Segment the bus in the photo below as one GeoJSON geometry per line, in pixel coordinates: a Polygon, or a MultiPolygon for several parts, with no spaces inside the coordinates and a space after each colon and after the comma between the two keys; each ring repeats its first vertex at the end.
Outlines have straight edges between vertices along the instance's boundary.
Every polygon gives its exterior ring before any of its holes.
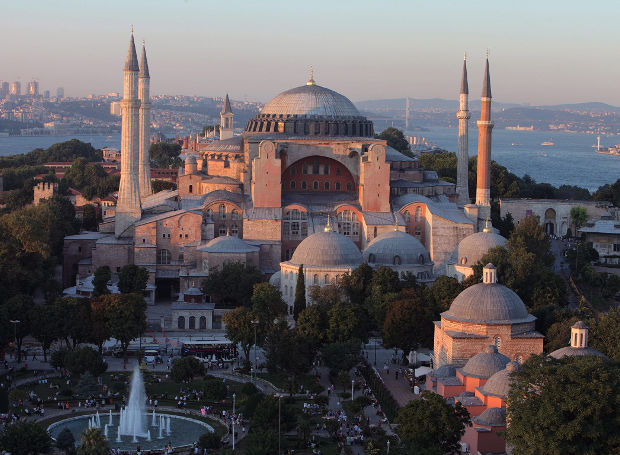
{"type": "Polygon", "coordinates": [[[213,339],[211,340],[195,340],[183,342],[181,348],[181,356],[193,356],[208,361],[216,361],[233,362],[237,357],[237,346],[229,340],[225,339],[213,339]]]}

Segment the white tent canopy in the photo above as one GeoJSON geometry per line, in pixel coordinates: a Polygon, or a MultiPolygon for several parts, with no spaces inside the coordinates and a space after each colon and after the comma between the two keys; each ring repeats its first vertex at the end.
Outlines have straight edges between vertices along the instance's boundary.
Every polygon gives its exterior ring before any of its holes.
{"type": "Polygon", "coordinates": [[[418,377],[423,376],[433,371],[433,369],[429,367],[423,366],[422,367],[416,368],[415,371],[415,377],[418,377]]]}

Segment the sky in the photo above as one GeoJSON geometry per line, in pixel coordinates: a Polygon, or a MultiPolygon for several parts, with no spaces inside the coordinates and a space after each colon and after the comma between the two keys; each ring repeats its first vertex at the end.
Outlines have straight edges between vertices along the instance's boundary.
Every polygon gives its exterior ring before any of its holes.
{"type": "Polygon", "coordinates": [[[539,0],[450,1],[444,0],[262,0],[258,1],[220,0],[39,0],[2,0],[0,20],[0,80],[21,80],[23,88],[30,79],[40,80],[40,91],[63,86],[67,97],[122,91],[122,71],[132,24],[137,44],[146,41],[153,94],[221,96],[228,92],[232,98],[266,102],[281,91],[304,84],[312,64],[317,83],[340,92],[354,101],[399,97],[457,99],[463,55],[467,51],[470,94],[472,100],[480,96],[485,50],[489,48],[493,96],[498,101],[541,105],[595,101],[620,106],[620,41],[617,37],[620,0],[573,1],[539,0]]]}

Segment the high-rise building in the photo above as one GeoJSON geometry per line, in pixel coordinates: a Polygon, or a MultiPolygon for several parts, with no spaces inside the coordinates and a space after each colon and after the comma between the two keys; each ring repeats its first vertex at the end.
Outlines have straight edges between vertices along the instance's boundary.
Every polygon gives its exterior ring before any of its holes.
{"type": "Polygon", "coordinates": [[[10,93],[11,95],[20,96],[21,94],[21,84],[19,81],[15,81],[11,83],[10,88],[10,93]]]}
{"type": "Polygon", "coordinates": [[[6,97],[9,93],[9,83],[5,81],[3,81],[0,87],[0,99],[6,98],[6,97]]]}
{"type": "Polygon", "coordinates": [[[50,97],[50,92],[49,90],[45,90],[43,93],[43,97],[46,99],[49,99],[50,97]]]}
{"type": "Polygon", "coordinates": [[[121,116],[121,104],[119,101],[115,101],[110,103],[110,114],[114,116],[121,116]]]}
{"type": "Polygon", "coordinates": [[[64,98],[64,88],[62,87],[58,87],[56,93],[56,97],[59,98],[64,98]]]}
{"type": "Polygon", "coordinates": [[[28,82],[28,95],[33,96],[38,96],[39,94],[39,82],[35,80],[33,80],[28,82]]]}

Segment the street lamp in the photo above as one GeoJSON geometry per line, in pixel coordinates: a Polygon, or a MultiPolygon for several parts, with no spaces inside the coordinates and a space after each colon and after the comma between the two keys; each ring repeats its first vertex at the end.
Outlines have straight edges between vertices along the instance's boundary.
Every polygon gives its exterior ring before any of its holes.
{"type": "Polygon", "coordinates": [[[352,379],[351,384],[351,399],[353,402],[354,398],[354,383],[355,383],[354,379],[352,379]]]}
{"type": "Polygon", "coordinates": [[[254,333],[255,337],[254,338],[254,342],[255,366],[254,368],[255,372],[255,376],[256,378],[257,370],[257,354],[256,350],[257,346],[257,326],[260,322],[257,320],[252,320],[252,322],[251,322],[254,326],[254,333]]]}
{"type": "Polygon", "coordinates": [[[17,342],[16,331],[16,325],[22,321],[18,320],[10,320],[9,322],[13,324],[14,326],[14,341],[17,353],[17,358],[19,358],[19,354],[18,350],[19,350],[17,342]]]}
{"type": "Polygon", "coordinates": [[[236,393],[233,393],[233,406],[232,425],[232,449],[234,452],[235,448],[235,419],[236,397],[236,393]]]}
{"type": "Polygon", "coordinates": [[[281,453],[281,401],[282,395],[278,395],[278,455],[282,454],[281,453]]]}
{"type": "Polygon", "coordinates": [[[375,337],[374,342],[374,364],[376,367],[377,363],[377,340],[375,337]]]}

